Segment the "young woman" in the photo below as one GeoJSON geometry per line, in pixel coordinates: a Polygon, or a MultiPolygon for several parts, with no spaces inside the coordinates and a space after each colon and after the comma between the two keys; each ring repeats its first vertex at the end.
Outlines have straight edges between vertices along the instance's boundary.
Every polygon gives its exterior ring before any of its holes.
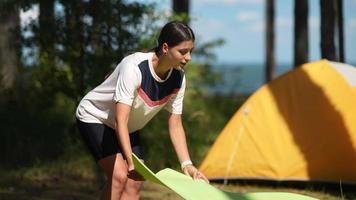
{"type": "MultiPolygon", "coordinates": [[[[110,76],[102,83],[91,91],[81,100],[76,112],[78,128],[86,144],[97,162],[107,177],[108,183],[104,189],[102,199],[139,199],[139,192],[143,182],[135,173],[135,168],[131,156],[132,152],[142,159],[139,131],[163,108],[169,112],[168,123],[170,137],[184,173],[195,179],[201,179],[208,181],[206,177],[193,166],[189,155],[186,140],[181,118],[185,88],[185,81],[184,68],[191,59],[191,54],[194,47],[195,36],[191,28],[182,22],[174,21],[166,24],[161,30],[158,40],[158,45],[153,52],[144,53],[138,52],[125,57],[118,65],[110,76]]],[[[154,141],[150,142],[154,145],[154,141]]]]}

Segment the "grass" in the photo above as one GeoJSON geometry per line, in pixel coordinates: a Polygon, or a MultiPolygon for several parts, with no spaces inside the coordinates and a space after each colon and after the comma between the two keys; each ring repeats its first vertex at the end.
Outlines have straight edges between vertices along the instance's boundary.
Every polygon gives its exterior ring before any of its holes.
{"type": "MultiPolygon", "coordinates": [[[[99,199],[100,193],[100,189],[104,184],[104,180],[102,175],[92,160],[87,155],[80,155],[78,159],[61,160],[49,163],[38,164],[31,167],[13,170],[0,170],[0,199],[5,200],[60,200],[64,199],[73,200],[78,200],[85,199],[90,200],[99,199]]],[[[325,187],[321,187],[315,188],[311,186],[307,186],[303,188],[288,187],[284,186],[253,184],[242,183],[225,185],[216,183],[213,183],[214,186],[227,191],[238,192],[275,191],[281,191],[292,192],[307,195],[325,200],[356,199],[356,193],[352,191],[342,191],[336,188],[332,189],[325,187]]],[[[172,200],[177,200],[181,198],[168,189],[150,182],[145,182],[143,190],[141,193],[141,199],[146,200],[155,200],[159,199],[172,200]]]]}

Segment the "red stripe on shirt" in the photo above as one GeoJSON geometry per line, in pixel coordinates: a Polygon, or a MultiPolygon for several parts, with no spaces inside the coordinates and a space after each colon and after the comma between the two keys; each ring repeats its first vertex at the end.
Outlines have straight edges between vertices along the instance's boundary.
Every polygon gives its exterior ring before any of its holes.
{"type": "Polygon", "coordinates": [[[138,90],[138,94],[144,101],[148,106],[153,107],[155,106],[164,104],[170,99],[171,95],[178,93],[179,89],[174,89],[172,93],[169,95],[160,100],[154,101],[153,102],[141,87],[139,87],[138,90]]]}

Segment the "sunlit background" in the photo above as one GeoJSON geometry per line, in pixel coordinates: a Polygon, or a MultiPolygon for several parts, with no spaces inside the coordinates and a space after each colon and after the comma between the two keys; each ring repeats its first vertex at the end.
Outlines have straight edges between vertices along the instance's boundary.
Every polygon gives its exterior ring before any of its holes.
{"type": "MultiPolygon", "coordinates": [[[[250,93],[254,91],[264,83],[265,41],[265,1],[261,0],[195,0],[190,2],[191,25],[197,36],[197,43],[202,43],[218,39],[222,39],[225,41],[224,45],[217,47],[213,51],[216,55],[216,61],[213,65],[213,69],[223,74],[224,80],[220,85],[216,85],[212,90],[228,93],[250,93]]],[[[290,0],[284,1],[276,1],[275,10],[276,14],[275,23],[275,49],[276,53],[275,57],[277,65],[275,75],[276,77],[292,69],[293,57],[293,41],[294,1],[290,0]]],[[[345,58],[346,63],[352,64],[356,64],[356,0],[344,0],[344,7],[345,58]]],[[[315,61],[321,59],[320,50],[320,10],[319,1],[315,0],[309,1],[309,57],[310,61],[315,61]]],[[[169,15],[172,11],[171,1],[147,0],[138,0],[137,2],[156,5],[156,12],[169,15]]],[[[26,23],[27,19],[38,17],[38,6],[21,14],[22,23],[26,23]]],[[[57,10],[62,9],[57,5],[57,10]]],[[[165,22],[155,22],[163,24],[165,22]]],[[[135,2],[133,0],[127,2],[135,2]]]]}

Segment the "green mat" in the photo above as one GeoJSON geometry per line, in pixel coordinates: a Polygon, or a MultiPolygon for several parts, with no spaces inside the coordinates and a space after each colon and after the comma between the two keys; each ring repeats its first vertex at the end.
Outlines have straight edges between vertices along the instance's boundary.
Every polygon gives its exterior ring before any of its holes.
{"type": "Polygon", "coordinates": [[[200,200],[204,199],[215,200],[317,200],[314,198],[298,194],[283,192],[264,192],[242,193],[232,193],[221,190],[201,180],[194,180],[190,177],[169,168],[164,169],[155,174],[146,166],[133,154],[133,159],[136,171],[147,180],[164,186],[170,189],[179,195],[183,198],[189,200],[200,200]]]}

